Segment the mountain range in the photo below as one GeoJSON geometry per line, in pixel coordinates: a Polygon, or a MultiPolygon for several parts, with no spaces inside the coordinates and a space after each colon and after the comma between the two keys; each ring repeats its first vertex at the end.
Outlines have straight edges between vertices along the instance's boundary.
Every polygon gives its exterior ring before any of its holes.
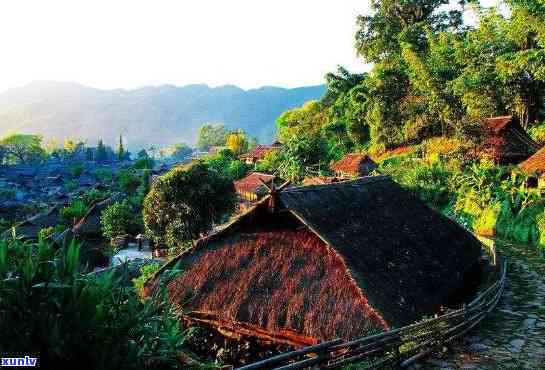
{"type": "Polygon", "coordinates": [[[325,85],[288,89],[276,87],[265,87],[249,90],[230,85],[213,88],[203,84],[180,86],[166,85],[128,90],[123,89],[103,90],[66,82],[34,82],[23,87],[10,89],[0,94],[0,136],[13,132],[42,134],[45,140],[54,137],[62,142],[65,138],[82,139],[92,146],[101,138],[106,144],[115,145],[120,134],[124,137],[125,145],[132,151],[154,145],[159,147],[180,142],[195,144],[198,129],[204,123],[221,123],[232,129],[242,129],[262,143],[268,143],[274,139],[276,128],[275,121],[283,111],[302,105],[306,101],[321,98],[325,92],[325,85]]]}

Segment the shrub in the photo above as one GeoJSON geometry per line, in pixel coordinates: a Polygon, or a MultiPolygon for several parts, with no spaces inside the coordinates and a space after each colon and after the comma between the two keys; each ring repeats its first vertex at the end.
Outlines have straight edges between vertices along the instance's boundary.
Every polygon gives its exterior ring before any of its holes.
{"type": "Polygon", "coordinates": [[[47,227],[41,229],[38,234],[38,240],[45,240],[51,237],[55,232],[55,228],[53,227],[47,227]]]}
{"type": "Polygon", "coordinates": [[[69,192],[75,191],[79,186],[79,182],[76,180],[68,180],[70,181],[66,181],[64,186],[66,191],[69,192]]]}
{"type": "Polygon", "coordinates": [[[143,157],[145,158],[140,158],[136,160],[133,166],[134,169],[151,169],[153,168],[155,163],[153,159],[149,157],[143,157]]]}
{"type": "Polygon", "coordinates": [[[158,263],[151,263],[145,265],[140,268],[140,275],[139,277],[132,280],[134,286],[136,290],[139,295],[142,295],[143,290],[145,282],[157,271],[160,269],[161,265],[158,263]]]}
{"type": "Polygon", "coordinates": [[[100,221],[103,235],[108,238],[112,239],[118,236],[126,234],[134,231],[134,213],[128,201],[124,200],[123,202],[117,202],[104,210],[101,215],[100,221]]]}
{"type": "Polygon", "coordinates": [[[501,211],[501,203],[495,203],[485,208],[480,214],[475,221],[473,228],[476,233],[482,235],[491,237],[495,235],[496,231],[496,224],[501,211]]]}
{"type": "Polygon", "coordinates": [[[78,200],[74,202],[69,206],[62,208],[60,211],[60,219],[62,224],[66,226],[72,226],[76,224],[80,220],[84,217],[87,212],[88,208],[86,204],[82,200],[78,200]]]}
{"type": "Polygon", "coordinates": [[[123,287],[120,283],[125,276],[117,277],[113,271],[100,274],[84,274],[79,261],[79,249],[74,243],[56,250],[44,241],[34,245],[28,245],[16,240],[7,242],[0,242],[0,290],[2,294],[0,301],[0,347],[3,354],[39,354],[41,368],[57,368],[61,363],[63,368],[118,369],[148,369],[189,368],[179,363],[179,359],[183,357],[184,343],[190,334],[181,328],[179,319],[162,295],[158,294],[146,301],[141,301],[131,286],[123,287]]]}
{"type": "Polygon", "coordinates": [[[83,202],[89,207],[96,203],[97,203],[109,198],[112,194],[110,191],[106,190],[102,190],[94,189],[95,188],[86,190],[82,197],[83,202]]]}
{"type": "Polygon", "coordinates": [[[234,187],[231,181],[220,173],[210,169],[205,163],[199,162],[185,168],[175,168],[155,181],[150,191],[144,200],[143,213],[146,232],[150,238],[154,240],[156,244],[165,244],[172,248],[185,241],[197,238],[199,234],[208,230],[223,217],[234,209],[235,201],[234,187]]]}
{"type": "Polygon", "coordinates": [[[112,170],[102,168],[104,169],[98,169],[93,171],[92,173],[95,177],[99,178],[102,182],[107,183],[111,183],[113,179],[113,174],[112,170]]]}
{"type": "Polygon", "coordinates": [[[72,175],[72,176],[77,177],[81,176],[83,173],[85,169],[83,165],[75,165],[70,167],[70,171],[72,175]]]}
{"type": "Polygon", "coordinates": [[[121,190],[122,191],[129,195],[133,195],[141,184],[141,181],[139,177],[127,170],[119,171],[118,178],[118,183],[121,190]]]}
{"type": "Polygon", "coordinates": [[[528,130],[531,137],[537,142],[541,144],[545,144],[545,122],[539,125],[535,126],[532,127],[528,130]]]}
{"type": "Polygon", "coordinates": [[[12,200],[16,198],[16,190],[11,188],[0,188],[0,198],[6,199],[8,200],[12,200]]]}

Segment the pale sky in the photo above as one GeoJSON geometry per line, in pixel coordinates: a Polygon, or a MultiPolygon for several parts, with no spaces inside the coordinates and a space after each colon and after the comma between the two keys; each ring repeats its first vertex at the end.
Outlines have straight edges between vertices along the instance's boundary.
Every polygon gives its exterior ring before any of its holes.
{"type": "MultiPolygon", "coordinates": [[[[289,87],[322,84],[325,73],[335,70],[337,65],[343,65],[355,73],[370,69],[356,55],[354,48],[357,15],[369,12],[368,1],[364,0],[124,0],[0,0],[0,91],[39,80],[75,82],[98,88],[135,88],[150,85],[204,83],[213,86],[234,84],[246,89],[270,85],[289,87]]],[[[485,0],[488,6],[495,0],[485,0]]]]}
{"type": "Polygon", "coordinates": [[[278,0],[272,1],[236,0],[35,0],[0,0],[0,90],[23,85],[36,80],[71,81],[98,88],[134,88],[149,85],[203,83],[213,86],[234,84],[248,89],[268,85],[291,87],[321,84],[325,73],[334,70],[339,63],[355,71],[364,71],[367,67],[355,56],[354,39],[356,16],[369,10],[366,0],[278,0]]]}

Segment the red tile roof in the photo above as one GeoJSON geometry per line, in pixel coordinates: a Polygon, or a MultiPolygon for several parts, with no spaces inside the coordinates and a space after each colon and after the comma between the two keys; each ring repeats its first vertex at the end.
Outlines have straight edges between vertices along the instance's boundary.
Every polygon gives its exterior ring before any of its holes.
{"type": "Polygon", "coordinates": [[[260,188],[264,186],[263,182],[267,184],[276,179],[276,176],[268,174],[256,172],[253,172],[248,175],[240,180],[234,182],[235,189],[237,193],[256,193],[260,188]]]}
{"type": "Polygon", "coordinates": [[[486,119],[485,123],[488,129],[492,130],[496,133],[498,133],[511,123],[513,122],[513,117],[511,116],[498,116],[500,117],[495,117],[486,119]]]}
{"type": "Polygon", "coordinates": [[[545,147],[544,147],[524,162],[520,164],[520,168],[528,174],[545,174],[545,147]]]}
{"type": "Polygon", "coordinates": [[[368,175],[371,171],[377,167],[377,166],[369,156],[365,154],[360,154],[355,153],[351,154],[348,154],[340,160],[332,164],[330,168],[334,171],[352,176],[357,176],[368,175]]]}
{"type": "Polygon", "coordinates": [[[318,177],[306,178],[303,181],[303,185],[307,186],[310,185],[320,185],[333,183],[339,181],[339,179],[335,177],[331,177],[319,176],[318,177]]]}
{"type": "Polygon", "coordinates": [[[250,159],[259,160],[263,160],[268,153],[272,151],[278,150],[282,147],[280,143],[275,143],[271,145],[257,145],[248,152],[243,154],[239,156],[239,159],[243,160],[250,159]]]}

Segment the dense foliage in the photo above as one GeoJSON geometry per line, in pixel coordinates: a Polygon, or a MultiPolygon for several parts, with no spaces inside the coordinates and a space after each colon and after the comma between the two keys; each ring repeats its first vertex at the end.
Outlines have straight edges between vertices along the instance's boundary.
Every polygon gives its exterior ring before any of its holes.
{"type": "Polygon", "coordinates": [[[543,128],[537,130],[538,124],[544,118],[545,64],[545,11],[533,3],[518,1],[508,1],[509,10],[502,12],[492,9],[481,8],[476,2],[438,0],[404,1],[371,1],[371,13],[358,18],[359,29],[356,36],[356,48],[362,59],[374,65],[369,73],[353,74],[340,66],[337,72],[326,75],[327,91],[323,99],[307,103],[303,106],[286,112],[278,120],[278,137],[286,146],[275,167],[285,178],[298,179],[306,175],[319,173],[325,165],[349,152],[367,150],[377,154],[401,146],[417,144],[436,136],[453,137],[471,141],[479,140],[475,132],[484,117],[508,114],[518,117],[537,139],[544,140],[543,128]],[[464,10],[467,15],[476,19],[475,25],[462,24],[464,10]]]}
{"type": "Polygon", "coordinates": [[[142,302],[132,287],[120,285],[121,278],[112,271],[97,275],[83,275],[79,261],[79,249],[75,244],[56,250],[50,245],[43,242],[36,244],[25,244],[17,240],[0,242],[0,341],[0,354],[8,356],[15,354],[38,354],[41,368],[139,369],[146,368],[161,369],[182,367],[179,361],[189,334],[180,327],[180,321],[172,309],[158,296],[142,302]]]}
{"type": "Polygon", "coordinates": [[[175,248],[182,244],[198,237],[200,233],[207,231],[224,216],[233,210],[235,203],[234,188],[232,182],[221,173],[202,162],[198,162],[185,168],[179,167],[175,168],[168,173],[156,179],[144,201],[143,213],[146,232],[157,244],[175,248]]]}

